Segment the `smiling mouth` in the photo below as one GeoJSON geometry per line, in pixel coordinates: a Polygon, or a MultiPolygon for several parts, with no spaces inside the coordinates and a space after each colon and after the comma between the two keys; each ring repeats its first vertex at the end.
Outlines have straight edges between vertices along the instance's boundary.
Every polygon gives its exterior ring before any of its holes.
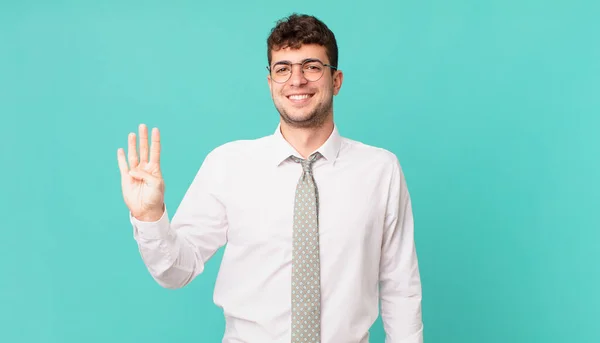
{"type": "Polygon", "coordinates": [[[314,95],[312,94],[293,94],[286,97],[293,102],[301,102],[306,100],[312,97],[314,95]]]}

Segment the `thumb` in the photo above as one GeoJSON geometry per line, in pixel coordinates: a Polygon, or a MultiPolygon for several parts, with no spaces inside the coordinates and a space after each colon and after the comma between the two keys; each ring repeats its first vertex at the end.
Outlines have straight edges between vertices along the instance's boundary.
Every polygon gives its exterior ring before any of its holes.
{"type": "Polygon", "coordinates": [[[143,170],[139,169],[133,169],[129,171],[129,175],[131,175],[134,179],[141,180],[145,183],[149,185],[156,185],[159,183],[159,179],[147,172],[143,170]]]}

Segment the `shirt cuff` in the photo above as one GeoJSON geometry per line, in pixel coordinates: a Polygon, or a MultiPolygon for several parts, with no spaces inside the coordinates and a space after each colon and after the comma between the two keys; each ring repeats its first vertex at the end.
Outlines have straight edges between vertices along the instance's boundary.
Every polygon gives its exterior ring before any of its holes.
{"type": "Polygon", "coordinates": [[[165,209],[161,217],[156,221],[141,221],[136,218],[129,212],[130,221],[133,227],[134,238],[151,239],[160,239],[167,236],[170,228],[170,224],[167,209],[165,204],[165,209]]]}

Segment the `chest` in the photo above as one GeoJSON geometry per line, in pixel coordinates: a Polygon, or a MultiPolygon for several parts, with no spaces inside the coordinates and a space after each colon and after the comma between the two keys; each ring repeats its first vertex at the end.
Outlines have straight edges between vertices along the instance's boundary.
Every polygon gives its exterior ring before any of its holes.
{"type": "MultiPolygon", "coordinates": [[[[381,239],[387,196],[386,180],[369,168],[334,168],[324,164],[313,171],[318,193],[318,205],[319,237],[322,247],[334,246],[338,248],[362,249],[367,245],[379,243],[381,239]]],[[[297,183],[301,174],[301,169],[292,165],[278,168],[266,168],[262,170],[250,170],[232,177],[228,182],[227,193],[224,197],[228,223],[228,242],[238,245],[249,246],[278,246],[291,249],[294,221],[294,208],[297,183]]]]}

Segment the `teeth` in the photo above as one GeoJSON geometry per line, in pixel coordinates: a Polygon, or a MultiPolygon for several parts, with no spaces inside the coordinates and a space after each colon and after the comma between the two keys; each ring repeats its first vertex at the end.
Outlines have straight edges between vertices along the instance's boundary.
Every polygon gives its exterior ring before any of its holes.
{"type": "Polygon", "coordinates": [[[310,95],[306,94],[302,95],[293,95],[289,96],[290,99],[295,100],[300,100],[309,98],[310,95]]]}

